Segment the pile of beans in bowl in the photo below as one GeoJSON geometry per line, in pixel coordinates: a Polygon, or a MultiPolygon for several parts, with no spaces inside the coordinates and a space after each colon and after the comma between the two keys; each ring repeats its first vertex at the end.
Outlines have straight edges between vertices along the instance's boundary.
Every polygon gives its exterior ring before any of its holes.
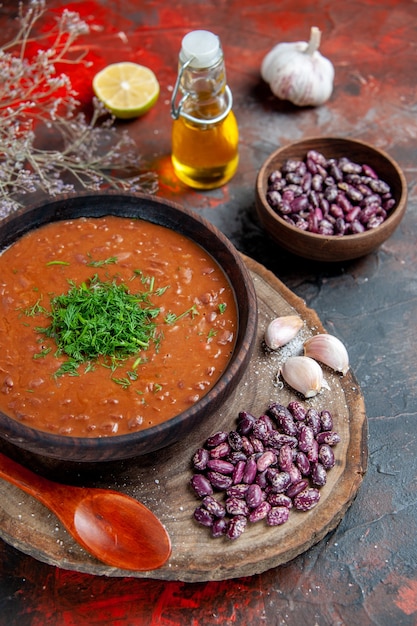
{"type": "Polygon", "coordinates": [[[286,222],[304,231],[329,236],[339,236],[362,233],[375,228],[384,222],[395,203],[390,187],[387,183],[379,178],[377,174],[369,165],[356,163],[345,157],[328,159],[319,151],[309,150],[303,160],[287,159],[281,168],[270,173],[266,195],[268,204],[286,222]]]}
{"type": "Polygon", "coordinates": [[[279,404],[270,405],[266,413],[257,418],[246,411],[240,412],[235,431],[219,431],[208,438],[203,446],[197,449],[192,457],[193,471],[191,486],[201,503],[194,511],[194,519],[203,526],[209,528],[212,536],[235,540],[241,536],[248,524],[263,520],[269,526],[283,525],[289,518],[291,509],[307,512],[316,506],[320,498],[320,488],[326,484],[327,474],[335,464],[333,448],[340,440],[340,436],[333,429],[333,417],[329,410],[318,411],[312,408],[306,409],[296,400],[286,406],[279,404]]]}

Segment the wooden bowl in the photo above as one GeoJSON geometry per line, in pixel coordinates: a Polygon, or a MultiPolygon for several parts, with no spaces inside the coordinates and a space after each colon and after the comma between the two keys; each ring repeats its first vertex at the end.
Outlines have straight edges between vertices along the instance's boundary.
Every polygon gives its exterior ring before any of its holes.
{"type": "Polygon", "coordinates": [[[259,220],[271,239],[288,251],[301,257],[317,261],[336,262],[354,259],[365,255],[376,249],[394,232],[401,220],[406,209],[407,197],[407,189],[405,177],[397,163],[386,153],[364,142],[340,138],[319,137],[302,140],[280,148],[270,155],[262,166],[258,174],[256,184],[256,208],[259,220]],[[386,220],[377,227],[358,234],[351,234],[342,236],[324,235],[304,231],[286,222],[269,204],[266,196],[269,176],[274,171],[280,168],[287,159],[296,159],[303,160],[309,150],[319,151],[327,158],[335,158],[346,157],[361,165],[366,164],[373,168],[381,180],[389,184],[395,203],[386,220]]]}
{"type": "Polygon", "coordinates": [[[26,232],[52,221],[86,217],[99,217],[110,215],[132,218],[140,218],[176,231],[190,238],[213,256],[228,278],[233,289],[239,314],[238,328],[235,349],[226,369],[215,385],[198,402],[182,413],[158,425],[126,435],[114,435],[99,438],[60,436],[31,428],[0,412],[0,437],[5,441],[32,454],[60,461],[93,463],[104,461],[113,461],[141,456],[170,445],[184,437],[197,424],[220,408],[239,382],[250,359],[256,338],[257,326],[257,299],[251,277],[240,255],[228,239],[214,226],[202,218],[176,204],[149,196],[112,191],[100,193],[83,193],[48,201],[13,214],[0,224],[0,249],[8,247],[26,232]]]}

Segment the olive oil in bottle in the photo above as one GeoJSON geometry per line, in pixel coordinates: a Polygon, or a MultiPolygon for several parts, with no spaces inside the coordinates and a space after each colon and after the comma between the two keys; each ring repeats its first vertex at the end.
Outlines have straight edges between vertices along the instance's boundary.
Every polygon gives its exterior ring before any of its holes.
{"type": "Polygon", "coordinates": [[[199,189],[209,189],[222,186],[235,174],[238,164],[238,146],[239,134],[237,122],[232,109],[232,94],[226,83],[226,77],[223,54],[219,39],[216,35],[207,31],[192,31],[183,38],[179,59],[179,72],[172,99],[171,111],[174,119],[172,133],[172,163],[178,178],[188,186],[199,189]],[[179,104],[175,104],[178,91],[182,94],[179,104]]]}

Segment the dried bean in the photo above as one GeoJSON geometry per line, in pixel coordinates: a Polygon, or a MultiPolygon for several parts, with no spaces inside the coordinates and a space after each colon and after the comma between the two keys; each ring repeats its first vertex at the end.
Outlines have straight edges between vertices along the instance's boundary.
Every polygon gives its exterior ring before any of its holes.
{"type": "Polygon", "coordinates": [[[264,450],[264,445],[261,439],[257,438],[252,435],[249,435],[249,440],[252,446],[253,452],[254,454],[258,453],[262,453],[264,450]]]}
{"type": "Polygon", "coordinates": [[[249,512],[248,505],[244,499],[234,497],[230,497],[225,501],[225,506],[226,510],[229,515],[239,515],[248,516],[249,512]]]}
{"type": "Polygon", "coordinates": [[[257,460],[257,468],[258,472],[262,472],[272,465],[276,464],[277,460],[277,455],[273,452],[270,450],[266,450],[257,460]]]}
{"type": "Polygon", "coordinates": [[[232,485],[233,481],[231,476],[227,476],[218,472],[214,471],[207,472],[207,477],[211,484],[213,488],[217,489],[222,490],[226,489],[232,485]]]}
{"type": "Polygon", "coordinates": [[[214,459],[219,459],[223,457],[226,457],[230,452],[230,446],[228,442],[224,441],[210,450],[210,457],[214,459]]]}
{"type": "Polygon", "coordinates": [[[269,429],[267,423],[263,420],[257,419],[253,426],[253,428],[252,435],[258,439],[262,441],[265,441],[269,432],[269,429]]]}
{"type": "Polygon", "coordinates": [[[273,184],[277,182],[282,180],[282,175],[280,170],[275,170],[269,175],[268,182],[271,184],[273,184]]]}
{"type": "Polygon", "coordinates": [[[254,482],[257,471],[257,467],[256,460],[252,457],[247,460],[244,471],[242,479],[242,482],[245,483],[250,484],[254,482]]]}
{"type": "Polygon", "coordinates": [[[204,475],[200,474],[195,474],[191,479],[191,485],[195,492],[197,496],[201,498],[213,494],[213,488],[210,482],[204,475]]]}
{"type": "Polygon", "coordinates": [[[271,478],[270,483],[273,491],[276,493],[284,492],[290,486],[291,482],[291,475],[287,472],[279,472],[271,478]]]}
{"type": "Polygon", "coordinates": [[[260,422],[266,425],[267,430],[267,434],[268,434],[274,430],[274,425],[271,419],[267,414],[263,414],[258,418],[258,422],[260,422]]]}
{"type": "Polygon", "coordinates": [[[384,219],[382,215],[376,215],[372,217],[371,217],[369,221],[367,223],[367,228],[370,229],[376,228],[378,226],[384,221],[384,219]]]}
{"type": "Polygon", "coordinates": [[[202,507],[197,507],[194,512],[194,519],[200,524],[207,527],[211,527],[213,525],[214,519],[213,515],[206,509],[202,507]]]}
{"type": "Polygon", "coordinates": [[[212,495],[207,495],[202,502],[203,506],[216,518],[221,518],[225,516],[226,510],[224,506],[216,499],[212,495]]]}
{"type": "Polygon", "coordinates": [[[321,428],[322,431],[329,431],[333,430],[333,418],[331,413],[327,410],[323,410],[320,414],[320,418],[321,428]]]}
{"type": "Polygon", "coordinates": [[[311,469],[309,460],[305,453],[301,451],[298,451],[297,453],[295,462],[300,471],[302,475],[306,476],[310,474],[311,469]]]}
{"type": "Polygon", "coordinates": [[[208,450],[204,448],[199,448],[195,453],[192,459],[192,462],[195,469],[199,470],[203,470],[207,467],[207,463],[210,457],[208,450]]]}
{"type": "Polygon", "coordinates": [[[314,432],[312,428],[305,424],[300,425],[299,433],[298,446],[301,451],[307,453],[311,450],[313,445],[314,439],[314,432]]]}
{"type": "Polygon", "coordinates": [[[312,447],[307,452],[307,457],[310,462],[317,462],[318,460],[319,445],[316,439],[314,439],[312,443],[312,447]]]}
{"type": "Polygon", "coordinates": [[[328,220],[321,220],[318,226],[318,233],[324,235],[333,235],[334,233],[334,227],[332,223],[328,220]]]}
{"type": "Polygon", "coordinates": [[[278,465],[282,471],[288,471],[292,467],[293,463],[293,448],[286,444],[281,447],[279,451],[278,458],[278,465]]]}
{"type": "Polygon", "coordinates": [[[313,431],[314,435],[316,435],[322,430],[321,424],[321,420],[320,415],[317,410],[311,408],[307,410],[305,422],[313,431]]]}
{"type": "Polygon", "coordinates": [[[282,405],[276,404],[269,407],[268,413],[275,419],[285,434],[292,436],[297,436],[297,429],[292,415],[288,409],[282,405]]]}
{"type": "Polygon", "coordinates": [[[252,509],[258,507],[264,499],[264,493],[258,484],[254,483],[249,486],[249,487],[245,497],[248,506],[252,509]]]}
{"type": "Polygon", "coordinates": [[[318,433],[316,436],[316,440],[318,444],[322,444],[324,443],[330,445],[328,446],[333,446],[340,442],[340,437],[337,432],[333,431],[323,431],[325,432],[318,433]]]}
{"type": "Polygon", "coordinates": [[[293,417],[296,421],[304,421],[306,417],[306,409],[302,406],[300,402],[296,401],[291,401],[288,406],[288,409],[291,413],[293,417]]]}
{"type": "Polygon", "coordinates": [[[271,507],[266,516],[266,521],[269,526],[276,526],[284,524],[288,520],[289,516],[289,509],[284,506],[279,506],[275,507],[271,507]]]}
{"type": "Polygon", "coordinates": [[[327,481],[327,474],[326,470],[321,463],[317,462],[312,464],[311,474],[311,478],[313,485],[321,487],[325,485],[327,481]]]}
{"type": "Polygon", "coordinates": [[[239,415],[237,426],[237,430],[240,435],[244,435],[246,436],[252,432],[253,425],[256,420],[254,416],[249,413],[245,411],[241,411],[239,415]]]}
{"type": "Polygon", "coordinates": [[[320,496],[320,491],[316,488],[307,488],[296,495],[293,502],[295,508],[301,511],[307,511],[312,509],[319,502],[320,496]]]}
{"type": "Polygon", "coordinates": [[[226,441],[227,441],[228,437],[228,433],[221,431],[219,431],[207,439],[206,443],[206,447],[213,448],[226,441]]]}
{"type": "Polygon", "coordinates": [[[241,450],[237,451],[233,451],[228,455],[227,460],[236,465],[239,461],[246,461],[247,457],[245,453],[241,450]]]}
{"type": "Polygon", "coordinates": [[[227,538],[231,540],[235,540],[239,538],[245,530],[247,523],[247,519],[244,515],[235,516],[231,519],[228,527],[226,533],[227,538]]]}
{"type": "Polygon", "coordinates": [[[297,482],[290,485],[288,489],[286,491],[286,495],[292,500],[299,493],[307,488],[310,482],[306,479],[302,479],[297,482]]]}
{"type": "Polygon", "coordinates": [[[268,203],[283,219],[300,229],[332,236],[337,236],[353,234],[377,227],[386,219],[386,215],[378,213],[378,220],[375,215],[368,219],[358,215],[357,208],[361,209],[373,201],[389,212],[396,204],[388,184],[380,178],[370,166],[352,162],[348,158],[328,159],[320,152],[313,150],[307,153],[303,159],[291,159],[285,162],[280,170],[276,170],[269,176],[266,194],[268,203]],[[330,215],[338,221],[326,219],[330,215]],[[322,213],[315,212],[319,207],[322,213]]]}
{"type": "Polygon", "coordinates": [[[230,462],[215,458],[216,459],[210,459],[207,464],[207,468],[216,472],[223,474],[232,474],[235,468],[235,466],[230,462]]]}
{"type": "MultiPolygon", "coordinates": [[[[225,536],[233,541],[243,533],[248,522],[256,522],[264,519],[269,526],[277,526],[286,522],[292,507],[302,511],[308,511],[316,505],[320,497],[319,489],[327,482],[327,472],[336,464],[332,447],[340,441],[339,435],[333,428],[332,414],[324,408],[321,413],[311,408],[306,410],[300,402],[294,400],[286,407],[278,403],[271,406],[266,413],[257,418],[245,411],[239,413],[236,429],[227,433],[220,431],[207,439],[204,447],[198,448],[192,458],[192,465],[196,472],[192,477],[190,483],[202,504],[194,510],[194,518],[199,524],[210,528],[212,538],[225,536]],[[214,491],[223,492],[223,501],[213,495],[214,491]]],[[[316,164],[319,170],[323,166],[316,164]]]]}
{"type": "Polygon", "coordinates": [[[265,489],[269,483],[267,476],[267,470],[261,472],[258,471],[255,479],[255,483],[259,485],[261,489],[265,489]]]}
{"type": "Polygon", "coordinates": [[[246,456],[250,456],[254,454],[254,449],[252,444],[250,440],[247,436],[242,436],[242,449],[246,456]]]}
{"type": "Polygon", "coordinates": [[[284,445],[288,445],[292,447],[296,447],[298,442],[297,437],[284,434],[277,431],[269,433],[268,440],[268,446],[278,449],[284,445]]]}
{"type": "Polygon", "coordinates": [[[374,179],[378,179],[378,177],[374,170],[369,165],[365,164],[363,164],[362,168],[363,172],[365,175],[374,179]]]}
{"type": "Polygon", "coordinates": [[[284,506],[291,510],[293,505],[291,497],[283,493],[278,493],[270,492],[267,497],[267,502],[272,506],[284,506]]]}
{"type": "Polygon", "coordinates": [[[254,509],[250,512],[248,518],[251,523],[255,523],[265,518],[270,510],[272,505],[267,501],[263,501],[254,509]]]}
{"type": "Polygon", "coordinates": [[[211,528],[212,536],[213,538],[217,538],[225,535],[227,531],[229,524],[229,520],[225,518],[218,518],[213,521],[213,523],[211,528]]]}
{"type": "Polygon", "coordinates": [[[239,460],[236,464],[233,471],[232,476],[232,480],[234,485],[241,483],[242,481],[246,465],[246,457],[245,460],[239,460]]]}
{"type": "Polygon", "coordinates": [[[302,478],[301,472],[300,471],[298,467],[294,464],[292,466],[288,468],[288,472],[290,476],[291,482],[291,483],[295,483],[299,482],[302,478]]]}
{"type": "Polygon", "coordinates": [[[365,231],[365,227],[360,221],[356,220],[354,220],[350,225],[350,227],[344,232],[350,232],[350,234],[359,234],[365,231]]]}
{"type": "Polygon", "coordinates": [[[240,483],[235,485],[228,487],[225,494],[229,497],[231,497],[244,498],[248,490],[249,486],[248,484],[240,483]]]}
{"type": "Polygon", "coordinates": [[[319,448],[319,459],[321,463],[327,471],[328,470],[335,466],[335,459],[333,451],[330,446],[326,444],[322,444],[319,448]]]}

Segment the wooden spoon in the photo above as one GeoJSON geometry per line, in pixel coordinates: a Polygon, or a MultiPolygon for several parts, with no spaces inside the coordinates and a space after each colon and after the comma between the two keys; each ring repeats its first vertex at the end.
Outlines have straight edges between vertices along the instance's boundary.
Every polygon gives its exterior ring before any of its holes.
{"type": "Polygon", "coordinates": [[[138,501],[124,494],[111,490],[70,486],[53,482],[27,469],[0,453],[0,477],[13,484],[34,497],[51,510],[56,515],[79,544],[102,562],[115,567],[128,570],[145,571],[159,568],[167,561],[171,553],[171,544],[170,539],[163,525],[151,511],[138,501]]]}

